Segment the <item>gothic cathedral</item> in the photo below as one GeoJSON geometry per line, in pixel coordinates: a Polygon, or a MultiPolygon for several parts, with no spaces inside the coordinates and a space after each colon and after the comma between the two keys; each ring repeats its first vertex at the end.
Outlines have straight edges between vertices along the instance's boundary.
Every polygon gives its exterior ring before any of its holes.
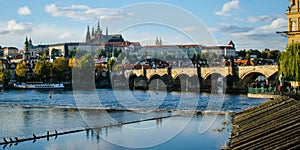
{"type": "Polygon", "coordinates": [[[108,41],[112,36],[113,35],[108,35],[108,29],[106,26],[106,31],[105,36],[102,32],[102,29],[100,27],[100,22],[98,21],[97,27],[95,31],[93,26],[92,29],[91,34],[90,31],[89,26],[87,27],[86,42],[88,44],[104,44],[108,42],[108,41]]]}

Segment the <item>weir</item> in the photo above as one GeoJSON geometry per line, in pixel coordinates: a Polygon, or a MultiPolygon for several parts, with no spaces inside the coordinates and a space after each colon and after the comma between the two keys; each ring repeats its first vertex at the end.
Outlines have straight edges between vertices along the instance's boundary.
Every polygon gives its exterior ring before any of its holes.
{"type": "Polygon", "coordinates": [[[51,133],[50,135],[49,131],[47,134],[43,135],[37,135],[33,134],[33,137],[25,138],[20,138],[20,139],[16,137],[12,140],[8,140],[11,139],[13,138],[11,138],[5,139],[5,137],[1,143],[0,141],[0,145],[6,145],[10,144],[19,143],[27,141],[34,141],[40,139],[47,138],[48,141],[50,137],[55,137],[56,139],[59,135],[63,135],[80,132],[84,131],[97,129],[110,127],[123,125],[135,123],[147,121],[161,119],[178,116],[180,115],[171,115],[169,116],[157,117],[153,118],[143,119],[132,121],[125,122],[116,124],[110,124],[105,126],[92,128],[89,128],[74,130],[62,132],[57,132],[55,129],[55,133],[51,133]]]}

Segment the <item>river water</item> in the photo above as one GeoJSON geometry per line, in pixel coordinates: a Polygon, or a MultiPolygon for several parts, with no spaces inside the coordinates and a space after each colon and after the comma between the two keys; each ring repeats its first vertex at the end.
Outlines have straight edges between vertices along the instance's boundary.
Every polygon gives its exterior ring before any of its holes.
{"type": "MultiPolygon", "coordinates": [[[[32,137],[32,134],[39,135],[45,135],[47,132],[54,133],[55,129],[58,133],[80,129],[97,128],[97,130],[82,132],[59,136],[57,139],[51,138],[50,140],[42,139],[35,142],[23,142],[16,145],[9,145],[11,149],[126,149],[135,148],[158,149],[219,149],[228,139],[231,127],[223,122],[230,122],[231,117],[223,112],[239,112],[267,101],[267,99],[251,99],[244,95],[230,95],[203,93],[191,93],[151,91],[134,91],[103,89],[97,89],[90,91],[71,91],[55,90],[51,91],[43,90],[11,90],[5,91],[0,96],[0,141],[3,142],[3,138],[9,139],[10,137],[27,138],[32,137]],[[207,115],[193,115],[194,112],[207,112],[207,115]],[[142,121],[129,124],[123,124],[133,121],[142,121]],[[161,119],[152,119],[161,117],[168,117],[161,119]],[[217,114],[208,112],[219,112],[217,114]],[[151,119],[146,122],[142,120],[151,119]]],[[[7,144],[2,147],[7,148],[7,144]]]]}

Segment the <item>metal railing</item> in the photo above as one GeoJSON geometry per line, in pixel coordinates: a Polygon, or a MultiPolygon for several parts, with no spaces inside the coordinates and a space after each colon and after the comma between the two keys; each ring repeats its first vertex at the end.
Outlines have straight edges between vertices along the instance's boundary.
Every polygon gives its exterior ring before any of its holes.
{"type": "Polygon", "coordinates": [[[266,88],[262,87],[258,88],[248,87],[248,93],[253,94],[258,94],[275,95],[282,95],[287,96],[291,98],[296,98],[294,99],[300,100],[300,91],[299,87],[298,89],[289,90],[285,89],[280,92],[279,92],[277,87],[270,87],[266,88]]]}
{"type": "Polygon", "coordinates": [[[281,93],[277,90],[278,89],[273,87],[263,88],[265,87],[256,88],[248,87],[248,93],[255,94],[279,94],[281,93]]]}

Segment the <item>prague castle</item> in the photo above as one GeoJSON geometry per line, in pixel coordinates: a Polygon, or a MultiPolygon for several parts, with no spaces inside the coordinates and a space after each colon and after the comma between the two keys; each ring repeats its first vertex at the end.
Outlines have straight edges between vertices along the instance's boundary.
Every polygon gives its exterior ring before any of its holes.
{"type": "Polygon", "coordinates": [[[88,25],[88,28],[87,26],[86,39],[86,44],[98,44],[100,45],[105,44],[111,40],[116,40],[120,42],[124,42],[124,41],[123,37],[119,34],[111,35],[108,34],[108,29],[106,26],[106,31],[104,35],[102,32],[102,30],[100,26],[100,22],[98,21],[96,30],[95,31],[93,26],[92,29],[91,33],[88,25]]]}
{"type": "Polygon", "coordinates": [[[290,0],[290,6],[288,7],[286,15],[287,15],[288,23],[288,31],[284,33],[286,33],[288,37],[288,44],[294,43],[296,42],[300,42],[300,0],[290,0]]]}

